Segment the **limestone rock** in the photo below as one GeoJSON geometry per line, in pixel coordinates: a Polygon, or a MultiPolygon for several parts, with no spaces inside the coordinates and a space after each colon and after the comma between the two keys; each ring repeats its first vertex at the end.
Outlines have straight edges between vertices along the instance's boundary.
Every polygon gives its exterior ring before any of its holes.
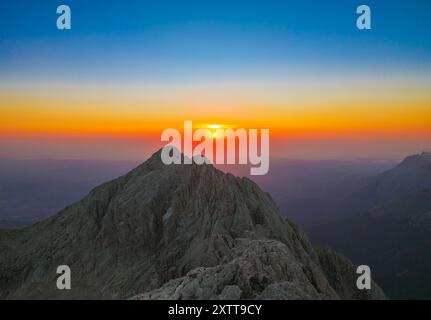
{"type": "Polygon", "coordinates": [[[352,270],[336,265],[341,262],[335,258],[323,259],[309,243],[306,236],[298,227],[282,218],[271,197],[250,180],[223,173],[210,165],[165,165],[160,161],[160,150],[143,164],[126,175],[93,189],[86,197],[51,218],[16,232],[0,232],[0,299],[29,298],[39,299],[86,298],[120,299],[135,296],[147,299],[215,299],[222,297],[256,298],[335,299],[341,297],[363,298],[351,291],[352,270]],[[57,290],[56,285],[56,267],[67,264],[72,270],[72,290],[57,290]]]}

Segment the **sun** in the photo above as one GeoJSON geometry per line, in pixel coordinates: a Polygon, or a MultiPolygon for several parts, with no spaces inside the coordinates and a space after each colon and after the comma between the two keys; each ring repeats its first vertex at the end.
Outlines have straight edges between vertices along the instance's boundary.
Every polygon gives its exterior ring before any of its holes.
{"type": "Polygon", "coordinates": [[[216,139],[220,137],[221,135],[220,131],[216,130],[218,129],[222,129],[224,127],[220,124],[207,124],[207,128],[210,129],[211,133],[211,137],[214,139],[216,139]]]}
{"type": "Polygon", "coordinates": [[[210,129],[218,129],[222,128],[222,125],[218,124],[209,124],[206,126],[210,129]]]}

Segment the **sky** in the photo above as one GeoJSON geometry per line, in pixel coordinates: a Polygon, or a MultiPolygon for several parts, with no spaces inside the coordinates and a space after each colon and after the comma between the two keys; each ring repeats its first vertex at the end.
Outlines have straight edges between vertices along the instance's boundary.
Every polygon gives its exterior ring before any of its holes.
{"type": "Polygon", "coordinates": [[[324,159],[379,158],[399,158],[431,148],[431,2],[426,0],[374,1],[370,0],[296,1],[186,1],[0,1],[0,158],[99,159],[141,159],[161,146],[160,133],[170,127],[181,129],[183,121],[190,120],[195,123],[220,124],[241,128],[269,128],[271,135],[271,154],[275,157],[324,159]],[[356,7],[365,3],[371,7],[372,30],[356,29],[356,7]],[[58,30],[56,9],[59,4],[69,4],[72,14],[72,30],[58,30]]]}

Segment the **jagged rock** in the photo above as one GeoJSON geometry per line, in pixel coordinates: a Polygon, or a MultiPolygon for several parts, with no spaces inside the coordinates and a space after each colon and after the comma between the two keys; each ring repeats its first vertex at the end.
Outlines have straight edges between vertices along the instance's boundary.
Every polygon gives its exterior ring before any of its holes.
{"type": "Polygon", "coordinates": [[[298,262],[291,250],[283,243],[273,240],[259,240],[237,239],[230,255],[217,266],[209,268],[199,268],[190,272],[184,277],[170,281],[160,288],[137,296],[136,299],[215,299],[226,296],[226,291],[234,291],[229,286],[237,287],[236,293],[243,299],[255,299],[266,288],[272,284],[290,280],[293,286],[298,287],[302,294],[298,298],[329,299],[336,299],[337,295],[326,281],[323,275],[321,290],[316,286],[313,274],[304,269],[304,265],[298,262]]]}
{"type": "Polygon", "coordinates": [[[258,298],[262,300],[289,300],[310,299],[316,299],[317,297],[313,294],[311,294],[305,290],[303,290],[303,287],[295,281],[291,282],[286,281],[272,284],[267,286],[262,292],[258,298]]]}
{"type": "MultiPolygon", "coordinates": [[[[250,180],[223,173],[210,165],[165,165],[160,161],[160,150],[143,164],[124,176],[95,188],[84,199],[66,208],[54,217],[22,230],[11,233],[0,232],[0,298],[127,298],[139,294],[138,298],[177,299],[216,299],[229,294],[238,296],[238,290],[228,286],[236,286],[241,290],[240,298],[270,297],[275,285],[286,283],[282,289],[289,292],[284,297],[334,299],[342,296],[328,279],[328,268],[323,269],[317,253],[299,228],[281,217],[271,197],[250,180]],[[55,285],[57,266],[66,264],[72,269],[72,290],[58,290],[55,285]]],[[[349,280],[352,275],[344,275],[341,280],[349,280]]]]}
{"type": "Polygon", "coordinates": [[[370,290],[357,290],[356,283],[357,278],[356,269],[350,261],[345,257],[327,248],[316,248],[322,268],[324,271],[331,286],[338,294],[341,299],[356,299],[360,300],[383,299],[384,294],[380,287],[373,281],[372,281],[370,290]]]}
{"type": "Polygon", "coordinates": [[[236,285],[229,285],[225,287],[219,297],[220,300],[239,300],[241,297],[242,290],[236,285]]]}

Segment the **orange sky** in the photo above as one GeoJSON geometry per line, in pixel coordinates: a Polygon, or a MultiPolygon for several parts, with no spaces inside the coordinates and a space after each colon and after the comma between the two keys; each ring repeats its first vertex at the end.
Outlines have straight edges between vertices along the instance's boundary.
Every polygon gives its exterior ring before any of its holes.
{"type": "MultiPolygon", "coordinates": [[[[113,149],[108,155],[100,151],[100,158],[136,158],[140,152],[123,150],[117,146],[129,145],[142,150],[143,145],[149,149],[158,145],[160,133],[170,127],[181,129],[183,121],[190,120],[196,125],[203,123],[217,123],[246,128],[270,128],[273,145],[272,150],[273,155],[301,157],[301,152],[288,152],[290,146],[300,143],[311,148],[315,145],[315,152],[302,152],[304,157],[330,157],[333,153],[325,155],[323,145],[332,143],[332,149],[346,150],[344,157],[372,156],[374,151],[377,156],[395,156],[400,152],[420,147],[426,148],[431,136],[431,95],[428,78],[388,77],[376,79],[362,79],[336,78],[320,84],[314,79],[300,79],[296,82],[260,83],[233,83],[193,84],[170,86],[121,86],[115,85],[104,87],[93,86],[47,84],[30,87],[4,89],[0,91],[0,133],[2,150],[0,157],[31,156],[31,151],[38,157],[62,157],[97,158],[97,153],[85,151],[82,142],[97,144],[102,142],[106,149],[113,149]],[[56,154],[55,145],[60,140],[72,147],[73,152],[56,154]],[[398,141],[398,153],[388,141],[398,141]],[[20,143],[27,152],[17,152],[20,143]],[[39,141],[36,145],[29,141],[39,141]],[[363,147],[368,143],[369,150],[363,147]],[[119,150],[116,156],[115,149],[119,150]]],[[[101,149],[95,146],[93,150],[101,149]]]]}

